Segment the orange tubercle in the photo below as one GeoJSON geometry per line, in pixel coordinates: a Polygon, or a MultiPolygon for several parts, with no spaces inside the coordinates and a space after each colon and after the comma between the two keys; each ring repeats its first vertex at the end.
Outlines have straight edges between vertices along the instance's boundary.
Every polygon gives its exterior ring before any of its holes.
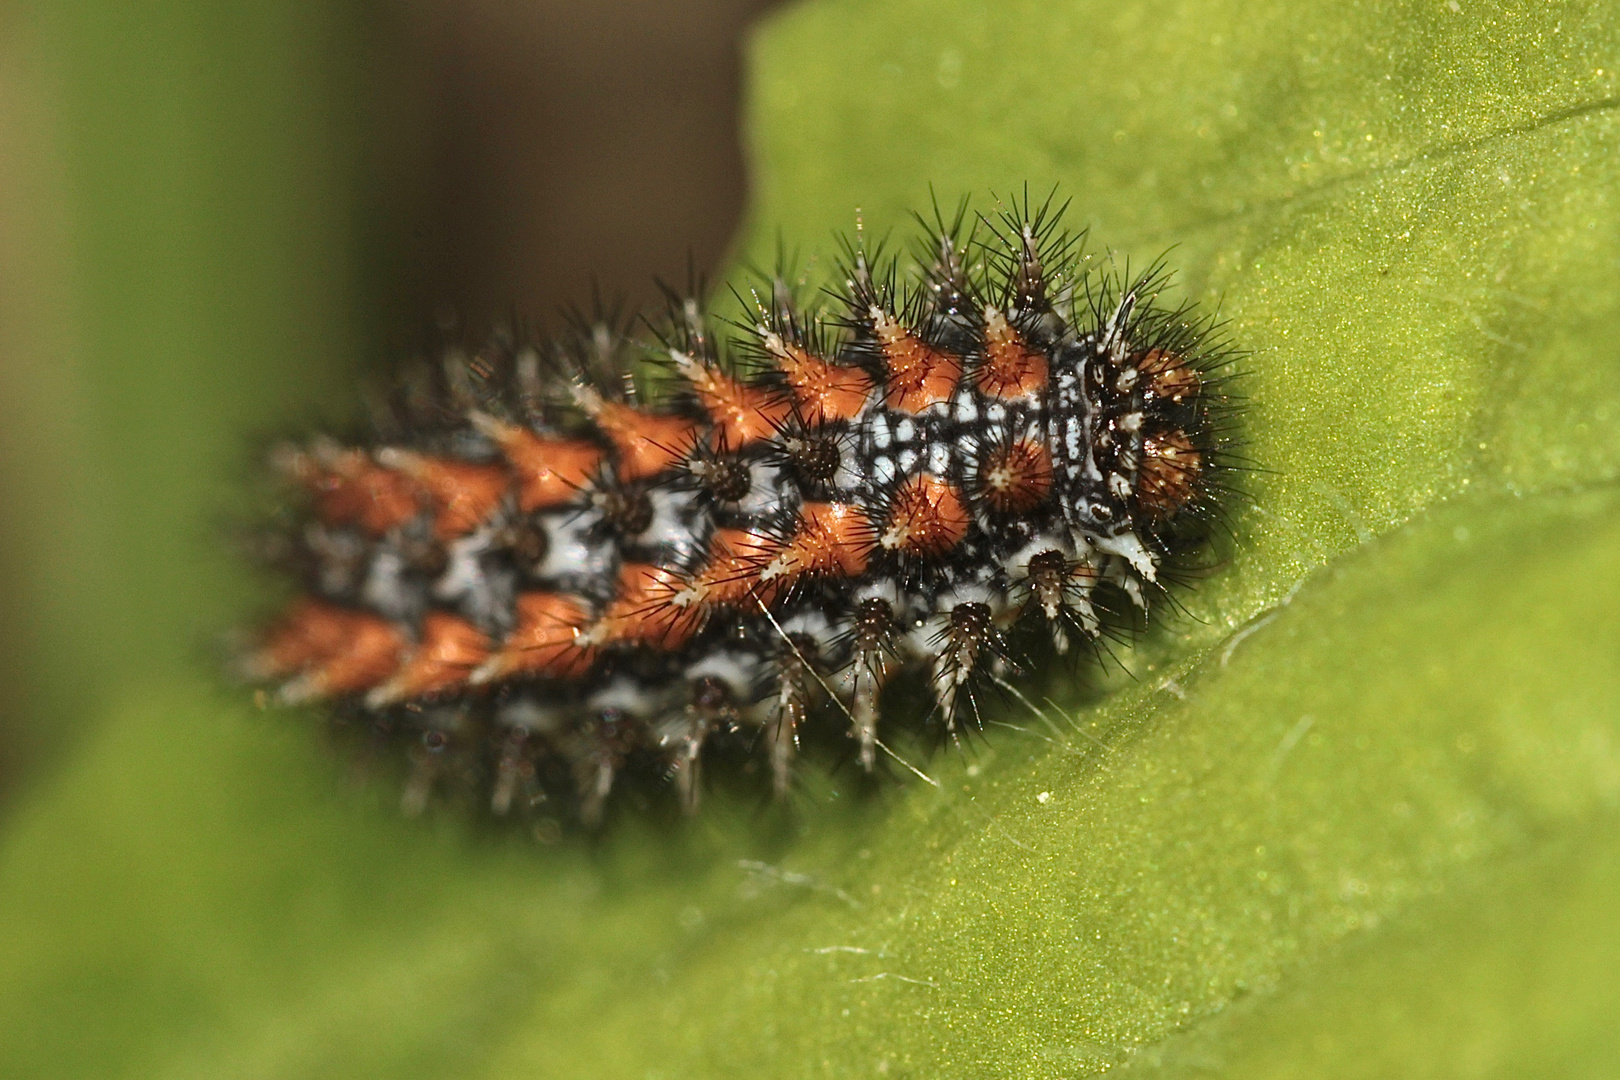
{"type": "Polygon", "coordinates": [[[474,671],[489,658],[490,642],[482,632],[465,620],[443,611],[432,611],[423,618],[420,642],[392,677],[367,695],[367,704],[374,708],[409,699],[433,695],[462,687],[474,671]]]}
{"type": "Polygon", "coordinates": [[[420,509],[416,486],[406,477],[373,461],[363,450],[347,449],[311,454],[295,450],[282,461],[292,476],[311,490],[316,496],[316,515],[323,523],[333,526],[355,525],[370,536],[380,536],[414,518],[420,509]]]}
{"type": "Polygon", "coordinates": [[[617,476],[620,481],[628,482],[655,475],[671,467],[689,454],[696,441],[698,425],[689,418],[654,413],[604,399],[596,392],[587,388],[576,388],[575,397],[580,406],[608,438],[616,450],[617,476]]]}
{"type": "Polygon", "coordinates": [[[870,375],[860,368],[838,365],[813,355],[798,345],[782,340],[777,334],[766,332],[762,339],[767,350],[775,359],[785,379],[791,388],[805,422],[811,426],[851,419],[862,411],[873,389],[873,381],[870,375]]]}
{"type": "Polygon", "coordinates": [[[985,502],[995,511],[1008,514],[1029,512],[1044,502],[1052,486],[1052,465],[1050,451],[1039,441],[1020,439],[1008,445],[993,447],[977,470],[978,485],[985,502]]]}
{"type": "Polygon", "coordinates": [[[988,396],[1005,399],[1037,395],[1046,385],[1048,378],[1048,360],[1042,352],[1029,348],[1015,328],[1008,322],[1003,312],[991,305],[984,310],[984,354],[975,376],[979,389],[988,396]]]}
{"type": "Polygon", "coordinates": [[[523,426],[503,423],[480,412],[470,417],[477,429],[497,443],[509,464],[516,483],[519,509],[525,513],[564,505],[577,499],[598,468],[606,453],[589,441],[540,436],[523,426]]]}
{"type": "Polygon", "coordinates": [[[678,604],[676,599],[685,584],[680,574],[668,568],[638,563],[625,563],[620,569],[614,599],[600,618],[582,632],[580,641],[592,646],[619,644],[643,644],[657,649],[674,650],[685,644],[701,627],[702,613],[678,604]]]}
{"type": "Polygon", "coordinates": [[[671,354],[683,376],[691,383],[694,393],[712,421],[712,433],[717,451],[732,451],[773,437],[792,410],[790,402],[766,389],[746,385],[709,365],[701,363],[684,353],[676,351],[671,354]]]}
{"type": "Polygon", "coordinates": [[[352,629],[352,623],[358,613],[304,596],[296,601],[278,620],[246,662],[248,677],[260,681],[285,677],[332,656],[341,650],[352,629]]]}
{"type": "Polygon", "coordinates": [[[885,404],[889,408],[916,414],[930,406],[950,399],[961,377],[962,365],[959,358],[948,352],[931,347],[882,309],[874,306],[869,313],[888,371],[885,404]]]}
{"type": "Polygon", "coordinates": [[[840,503],[804,503],[801,508],[797,530],[771,561],[759,571],[759,580],[766,583],[807,574],[853,577],[863,573],[877,542],[869,517],[856,505],[840,503]]]}
{"type": "Polygon", "coordinates": [[[745,529],[722,528],[715,531],[710,541],[708,563],[690,579],[673,601],[679,606],[708,611],[718,608],[740,606],[752,596],[768,606],[776,599],[780,589],[760,584],[760,572],[783,547],[781,542],[767,535],[745,529]]]}
{"type": "Polygon", "coordinates": [[[1164,349],[1151,349],[1137,361],[1138,370],[1147,377],[1147,390],[1155,396],[1178,404],[1196,397],[1200,390],[1201,380],[1198,371],[1181,355],[1164,349]]]}
{"type": "Polygon", "coordinates": [[[379,616],[307,600],[295,607],[256,660],[271,659],[283,669],[274,674],[298,673],[296,678],[283,686],[280,695],[287,703],[298,703],[367,690],[389,678],[396,670],[407,643],[402,631],[379,616]]]}
{"type": "Polygon", "coordinates": [[[519,595],[515,601],[516,625],[496,653],[471,673],[468,681],[476,685],[518,676],[573,678],[583,675],[594,664],[595,650],[580,643],[581,631],[590,619],[590,611],[584,601],[569,595],[547,592],[527,592],[519,595]]]}
{"type": "Polygon", "coordinates": [[[439,540],[448,541],[472,532],[492,515],[511,484],[505,469],[497,465],[481,465],[432,457],[394,448],[386,448],[377,452],[378,461],[413,480],[431,500],[435,508],[434,531],[439,540]]]}
{"type": "Polygon", "coordinates": [[[1185,433],[1177,429],[1148,435],[1144,440],[1137,484],[1138,504],[1153,517],[1161,520],[1172,516],[1184,509],[1197,495],[1204,464],[1202,453],[1185,433]]]}
{"type": "Polygon", "coordinates": [[[966,535],[972,523],[961,497],[953,486],[929,474],[922,474],[907,481],[895,495],[889,521],[880,538],[880,544],[886,549],[926,558],[939,557],[954,548],[966,535]]]}

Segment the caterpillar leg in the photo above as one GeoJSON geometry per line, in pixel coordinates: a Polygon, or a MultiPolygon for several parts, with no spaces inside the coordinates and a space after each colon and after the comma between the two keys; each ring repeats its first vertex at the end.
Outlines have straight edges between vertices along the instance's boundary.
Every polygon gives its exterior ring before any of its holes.
{"type": "Polygon", "coordinates": [[[843,682],[847,685],[853,735],[859,743],[859,763],[864,770],[869,771],[875,766],[879,701],[883,686],[900,663],[899,647],[900,628],[890,601],[879,597],[868,597],[857,606],[849,633],[851,658],[843,673],[843,682]]]}
{"type": "Polygon", "coordinates": [[[935,642],[935,657],[932,670],[932,683],[938,707],[948,732],[955,733],[962,699],[976,668],[1005,651],[1000,629],[996,626],[990,605],[979,602],[956,604],[947,614],[935,642]]]}

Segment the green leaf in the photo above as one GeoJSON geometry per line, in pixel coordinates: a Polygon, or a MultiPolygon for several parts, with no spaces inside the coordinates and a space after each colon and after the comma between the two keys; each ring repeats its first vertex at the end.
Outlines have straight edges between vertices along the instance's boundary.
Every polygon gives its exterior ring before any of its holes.
{"type": "MultiPolygon", "coordinates": [[[[287,257],[217,285],[227,234],[263,242],[308,211],[291,199],[245,224],[231,214],[262,188],[226,169],[215,201],[143,201],[174,184],[163,156],[143,179],[110,168],[139,145],[87,151],[91,295],[103,360],[87,367],[90,397],[172,417],[84,450],[87,472],[123,479],[144,566],[109,600],[118,666],[105,719],[5,822],[0,852],[0,1070],[22,1075],[927,1076],[1237,1075],[1612,1075],[1620,1061],[1620,912],[1620,391],[1619,18],[1610,7],[1181,2],[1016,4],[845,2],[791,8],[756,37],[750,128],[759,185],[744,257],[767,259],[779,235],[809,254],[861,209],[865,228],[885,231],[930,194],[1060,189],[1095,239],[1138,261],[1171,252],[1189,295],[1221,307],[1247,359],[1249,477],[1228,563],[1183,596],[1189,611],[1125,660],[1135,674],[1097,701],[1058,681],[1041,715],[1012,702],[997,729],[865,798],[847,773],[808,785],[788,814],[719,797],[688,827],[629,820],[597,844],[480,836],[453,819],[401,823],[375,787],[347,787],[305,725],[249,710],[140,637],[145,626],[202,626],[225,604],[189,579],[213,474],[196,462],[241,437],[212,412],[256,386],[284,395],[316,365],[220,373],[228,323],[206,303],[161,310],[190,336],[153,388],[128,370],[154,320],[133,299],[110,208],[202,238],[175,247],[136,239],[170,281],[231,298],[245,346],[269,353],[288,297],[329,314],[308,264],[287,257]],[[282,299],[254,305],[229,283],[246,280],[282,299]]],[[[286,21],[254,40],[266,70],[210,59],[209,78],[262,87],[307,43],[286,21]]],[[[218,128],[252,109],[197,85],[186,102],[218,128]]],[[[321,111],[290,90],[282,114],[315,131],[321,111]]],[[[162,81],[133,59],[114,71],[125,92],[162,81]]],[[[75,30],[109,57],[120,37],[82,17],[75,30]]],[[[88,63],[74,75],[84,104],[105,73],[88,63]]],[[[169,41],[203,40],[189,23],[168,27],[169,41]]],[[[345,340],[330,313],[321,351],[345,340]]]]}

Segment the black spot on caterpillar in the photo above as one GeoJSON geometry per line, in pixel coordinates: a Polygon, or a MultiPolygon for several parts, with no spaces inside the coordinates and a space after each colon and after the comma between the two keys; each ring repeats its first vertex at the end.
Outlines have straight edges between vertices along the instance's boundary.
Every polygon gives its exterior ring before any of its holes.
{"type": "Polygon", "coordinates": [[[811,729],[842,730],[861,768],[874,768],[883,724],[921,722],[949,735],[979,722],[979,697],[1046,654],[1068,654],[1138,620],[1206,547],[1228,493],[1234,409],[1227,370],[1233,354],[1210,316],[1160,303],[1164,266],[1135,275],[1088,255],[1056,205],[1025,200],[988,215],[933,213],[911,259],[845,242],[834,288],[806,296],[783,269],[734,294],[732,322],[720,323],[698,297],[669,291],[668,310],[639,329],[607,318],[579,319],[553,341],[500,337],[473,354],[455,347],[402,381],[371,439],[356,446],[321,437],[276,449],[273,464],[292,490],[295,521],[261,545],[298,577],[301,594],[238,658],[242,674],[284,704],[327,701],[415,744],[405,806],[419,810],[436,785],[470,788],[499,815],[545,800],[593,823],[626,769],[667,777],[685,808],[698,805],[704,762],[763,758],[778,794],[790,788],[799,740],[811,729]],[[911,718],[882,716],[883,687],[907,671],[928,685],[928,702],[911,718]]]}

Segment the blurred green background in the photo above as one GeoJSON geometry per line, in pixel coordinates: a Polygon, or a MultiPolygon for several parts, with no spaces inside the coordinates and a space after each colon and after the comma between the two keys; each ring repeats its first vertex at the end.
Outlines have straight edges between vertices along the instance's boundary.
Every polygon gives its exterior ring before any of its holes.
{"type": "Polygon", "coordinates": [[[1620,495],[1619,19],[1608,4],[1086,2],[823,0],[774,13],[747,39],[742,151],[736,142],[737,42],[752,5],[467,5],[0,5],[0,634],[0,1076],[1083,1076],[1117,1068],[1152,1075],[1612,1076],[1620,1067],[1620,495]],[[540,318],[600,281],[641,297],[651,276],[770,252],[779,235],[813,253],[860,211],[874,229],[898,225],[929,193],[1006,191],[1061,183],[1098,242],[1140,259],[1172,250],[1187,296],[1221,305],[1248,358],[1250,490],[1228,561],[1101,686],[1050,685],[1044,719],[1009,707],[1009,726],[863,798],[835,773],[775,810],[717,797],[690,827],[627,819],[597,842],[480,833],[448,813],[402,823],[386,791],[348,782],[306,718],[256,712],[212,676],[211,643],[264,596],[220,537],[263,436],[349,414],[355,377],[413,349],[442,309],[480,325],[515,308],[540,318]]]}
{"type": "Polygon", "coordinates": [[[353,412],[355,371],[385,365],[424,346],[435,323],[449,317],[476,328],[517,313],[542,325],[566,305],[588,302],[593,285],[636,302],[653,296],[653,276],[683,276],[688,258],[715,267],[740,214],[744,181],[737,131],[738,37],[758,0],[671,4],[622,0],[583,11],[559,3],[256,5],[5,4],[5,460],[8,605],[6,673],[15,709],[0,758],[7,774],[68,735],[60,728],[101,689],[196,662],[210,631],[241,612],[243,577],[215,528],[255,459],[249,440],[353,412]]]}

